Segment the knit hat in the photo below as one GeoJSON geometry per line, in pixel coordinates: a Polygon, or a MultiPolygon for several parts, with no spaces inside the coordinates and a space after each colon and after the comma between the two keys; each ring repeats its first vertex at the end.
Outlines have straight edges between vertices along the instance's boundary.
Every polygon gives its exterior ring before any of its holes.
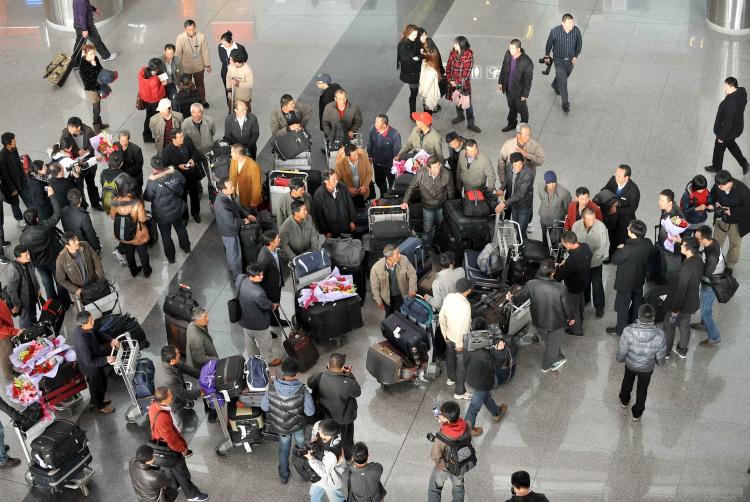
{"type": "Polygon", "coordinates": [[[326,73],[321,73],[316,76],[316,82],[322,82],[329,85],[332,83],[332,79],[330,75],[326,73]]]}
{"type": "Polygon", "coordinates": [[[456,281],[456,288],[459,293],[464,293],[472,289],[473,289],[473,285],[471,281],[469,279],[465,278],[461,278],[456,281]]]}
{"type": "Polygon", "coordinates": [[[514,152],[510,154],[509,159],[510,163],[512,164],[516,162],[523,162],[524,160],[524,156],[519,152],[514,152]]]}
{"type": "Polygon", "coordinates": [[[549,170],[544,173],[544,180],[545,184],[554,183],[558,182],[557,181],[556,173],[551,170],[549,170]]]}

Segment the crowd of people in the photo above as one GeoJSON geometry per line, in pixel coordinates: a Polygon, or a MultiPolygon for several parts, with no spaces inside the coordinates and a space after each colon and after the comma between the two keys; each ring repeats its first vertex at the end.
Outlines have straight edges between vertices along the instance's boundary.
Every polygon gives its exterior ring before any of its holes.
{"type": "MultiPolygon", "coordinates": [[[[320,93],[317,123],[311,122],[313,106],[284,93],[269,120],[273,137],[320,127],[330,145],[339,147],[333,168],[322,171],[322,185],[311,194],[299,178],[292,179],[276,210],[276,219],[264,230],[258,258],[244,268],[240,232],[244,224],[259,221],[267,205],[258,153],[259,126],[252,109],[254,79],[247,50],[226,31],[218,44],[221,84],[228,100],[223,137],[206,111],[206,74],[212,71],[207,37],[191,19],[184,22],[184,31],[138,71],[138,108],[145,112],[142,142],[155,144],[145,175],[143,149],[122,129],[97,183],[96,153],[89,139],[108,127],[101,115],[100,62],[115,59],[97,33],[89,0],[74,0],[77,37],[88,39],[76,61],[93,115],[92,128],[79,117],[70,117],[47,163],[20,155],[13,132],[1,134],[0,189],[22,231],[11,259],[0,253],[7,270],[0,310],[0,356],[5,379],[10,378],[10,338],[36,323],[39,298],[56,298],[67,308],[80,299],[86,287],[107,278],[100,257],[104,250],[87,208],[103,212],[112,220],[118,244],[113,252],[134,277],[152,275],[149,246],[159,232],[167,262],[176,263],[173,229],[182,252],[190,253],[189,218],[200,224],[204,177],[208,174],[216,227],[225,248],[227,265],[241,307],[246,357],[258,355],[278,369],[261,404],[269,429],[279,436],[279,479],[285,484],[290,478],[289,456],[293,446],[308,447],[309,466],[320,478],[310,486],[311,501],[383,500],[386,492],[381,482],[383,466],[370,460],[367,445],[354,439],[360,386],[343,353],[331,353],[325,369],[301,381],[299,362],[283,355],[279,339],[270,328],[285,326],[278,314],[286,262],[356,228],[357,212],[398,183],[391,171],[392,163],[423,149],[430,157],[406,188],[401,204],[407,210],[418,192],[422,201],[424,246],[431,250],[447,202],[469,191],[482,191],[496,212],[518,223],[521,238],[526,240],[535,211],[545,244],[560,243],[564,259],[543,261],[535,277],[506,298],[518,304],[529,299],[536,341],[545,344],[541,372],[560,371],[566,361],[564,335],[590,336],[584,314],[590,302],[597,318],[605,316],[604,266],[615,267],[613,306],[617,322],[605,331],[618,337],[617,361],[626,363],[619,398],[623,408],[630,405],[633,386],[638,378],[632,420],[641,420],[654,367],[673,356],[686,360],[692,330],[706,331],[700,347],[714,350],[722,341],[713,313],[715,277],[729,272],[739,262],[742,237],[750,231],[750,190],[722,166],[723,151],[729,148],[746,174],[749,167],[735,141],[742,132],[746,92],[729,76],[715,124],[714,183],[699,174],[687,183],[679,200],[669,187],[659,192],[660,222],[656,242],[637,213],[641,199],[636,168],[621,163],[595,193],[585,186],[564,186],[565,175],[551,170],[536,174],[545,161],[543,146],[532,137],[527,104],[535,65],[516,38],[511,41],[503,59],[497,89],[506,95],[509,113],[503,132],[516,131],[498,151],[496,165],[478,140],[451,131],[442,136],[432,125],[443,97],[456,106],[455,124],[480,134],[471,100],[472,48],[464,36],[455,37],[445,65],[437,47],[424,28],[407,24],[397,47],[399,78],[409,86],[409,111],[415,127],[403,139],[384,113],[378,114],[361,145],[362,112],[344,88],[324,72],[314,78],[320,93]],[[227,175],[214,180],[206,156],[221,137],[231,144],[231,161],[227,175]],[[647,279],[662,284],[663,303],[643,302],[647,279]],[[311,440],[304,432],[314,422],[311,440]],[[700,310],[700,322],[690,322],[700,310]]],[[[470,439],[484,433],[476,418],[484,405],[498,424],[509,408],[495,402],[491,391],[510,376],[498,371],[507,355],[505,341],[483,351],[464,351],[464,336],[473,328],[470,296],[475,289],[453,252],[438,249],[440,267],[427,300],[435,308],[446,347],[447,384],[454,387],[454,396],[434,410],[440,431],[433,438],[429,501],[439,501],[446,481],[451,481],[454,501],[464,500],[464,476],[477,462],[470,439]],[[469,400],[463,419],[459,400],[469,400]]],[[[197,307],[187,331],[186,354],[170,344],[161,348],[156,368],[154,399],[148,410],[152,439],[177,454],[178,460],[168,468],[158,467],[152,446],[141,446],[128,466],[138,500],[175,500],[178,486],[190,502],[209,499],[193,482],[184,459],[192,454],[182,434],[181,411],[205,395],[184,385],[208,360],[219,358],[208,330],[208,313],[197,307]]],[[[109,351],[120,342],[95,335],[93,315],[84,310],[78,313],[71,343],[88,382],[93,412],[110,415],[116,409],[106,398],[109,351]]],[[[395,246],[388,244],[368,275],[374,304],[388,316],[417,292],[417,271],[395,246]]],[[[570,112],[568,81],[582,49],[582,36],[569,13],[550,33],[544,53],[557,74],[551,86],[561,96],[563,112],[570,112]]],[[[530,474],[520,470],[512,475],[513,500],[547,500],[530,490],[530,474]]],[[[0,469],[20,463],[0,449],[0,469]]],[[[17,411],[3,404],[3,411],[17,419],[17,411]]],[[[205,406],[209,421],[216,420],[216,411],[205,406]]]]}

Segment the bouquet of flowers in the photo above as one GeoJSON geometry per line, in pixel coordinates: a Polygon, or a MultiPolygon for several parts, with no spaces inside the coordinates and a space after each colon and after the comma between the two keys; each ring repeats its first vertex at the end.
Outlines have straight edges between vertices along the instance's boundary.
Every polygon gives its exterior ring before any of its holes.
{"type": "Polygon", "coordinates": [[[306,309],[315,303],[325,303],[339,300],[357,295],[356,288],[353,284],[353,279],[351,275],[341,276],[336,267],[331,274],[323,280],[317,283],[312,283],[309,287],[302,290],[298,301],[300,305],[306,309]]]}
{"type": "Polygon", "coordinates": [[[424,150],[420,150],[414,157],[406,160],[407,161],[397,160],[393,160],[392,173],[397,177],[407,172],[415,175],[421,167],[426,165],[427,159],[431,156],[424,150]]]}
{"type": "Polygon", "coordinates": [[[662,220],[661,221],[661,226],[665,229],[667,236],[663,244],[665,249],[671,252],[674,252],[674,241],[671,239],[680,235],[688,228],[689,224],[687,221],[679,216],[673,216],[662,220]]]}
{"type": "Polygon", "coordinates": [[[91,138],[90,142],[95,151],[95,155],[98,160],[108,161],[110,156],[113,152],[118,150],[118,146],[113,146],[114,144],[112,136],[108,132],[104,131],[99,134],[91,138]]]}
{"type": "Polygon", "coordinates": [[[41,396],[41,393],[36,385],[29,376],[22,374],[15,378],[12,383],[7,386],[7,395],[12,402],[27,406],[39,400],[41,396]]]}
{"type": "Polygon", "coordinates": [[[45,338],[40,338],[20,345],[14,349],[11,358],[11,362],[17,367],[33,367],[35,361],[47,354],[54,349],[54,342],[51,341],[45,338]]]}

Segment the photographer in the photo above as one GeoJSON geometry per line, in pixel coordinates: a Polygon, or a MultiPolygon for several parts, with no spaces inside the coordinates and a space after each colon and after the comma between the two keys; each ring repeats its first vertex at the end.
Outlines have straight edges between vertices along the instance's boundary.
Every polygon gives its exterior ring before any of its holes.
{"type": "Polygon", "coordinates": [[[313,427],[311,444],[305,456],[308,460],[310,467],[321,479],[311,485],[309,492],[312,501],[323,501],[326,495],[330,501],[344,502],[340,469],[343,470],[344,462],[342,447],[343,440],[334,420],[323,420],[316,423],[313,427]]]}
{"type": "Polygon", "coordinates": [[[446,481],[450,478],[452,486],[452,501],[463,501],[465,496],[464,481],[465,472],[474,467],[476,463],[476,456],[471,441],[470,427],[464,419],[460,418],[460,405],[454,401],[446,401],[440,407],[433,410],[436,418],[440,424],[440,431],[436,434],[428,434],[427,439],[432,441],[431,458],[434,464],[428,487],[428,502],[440,502],[443,488],[446,481]],[[457,461],[459,449],[472,453],[461,461],[457,461]]]}
{"type": "Polygon", "coordinates": [[[471,428],[470,436],[477,436],[483,434],[483,428],[476,426],[476,418],[483,404],[491,414],[494,423],[499,423],[507,411],[507,404],[503,403],[498,406],[491,394],[492,389],[498,384],[496,369],[498,362],[503,360],[506,347],[505,341],[501,339],[494,346],[473,351],[467,351],[465,356],[466,364],[466,384],[473,394],[464,418],[471,428]]]}
{"type": "MultiPolygon", "coordinates": [[[[77,188],[75,181],[77,175],[74,171],[69,178],[65,176],[65,170],[59,162],[54,161],[49,163],[46,170],[47,172],[48,186],[53,189],[53,195],[47,195],[47,201],[54,199],[58,201],[61,209],[69,205],[68,194],[70,191],[77,188]]],[[[46,186],[45,188],[45,196],[46,194],[46,186]]],[[[41,210],[40,215],[41,218],[41,210]]]]}
{"type": "MultiPolygon", "coordinates": [[[[92,128],[82,123],[81,119],[77,117],[71,117],[68,121],[66,128],[62,130],[60,141],[61,145],[65,142],[72,141],[75,146],[73,150],[75,157],[83,160],[89,158],[93,159],[95,153],[90,141],[96,134],[92,128]]],[[[100,197],[96,183],[96,164],[94,159],[94,164],[82,171],[82,176],[78,178],[77,184],[82,193],[85,183],[91,207],[99,211],[103,211],[101,204],[100,197]]],[[[89,205],[84,201],[81,206],[85,208],[89,205]]]]}
{"type": "Polygon", "coordinates": [[[711,197],[715,204],[715,227],[714,231],[716,239],[722,247],[728,235],[729,239],[729,249],[726,258],[727,267],[734,268],[739,261],[741,248],[741,240],[750,230],[750,191],[744,183],[733,178],[727,170],[720,170],[715,177],[715,184],[711,190],[711,197]]]}

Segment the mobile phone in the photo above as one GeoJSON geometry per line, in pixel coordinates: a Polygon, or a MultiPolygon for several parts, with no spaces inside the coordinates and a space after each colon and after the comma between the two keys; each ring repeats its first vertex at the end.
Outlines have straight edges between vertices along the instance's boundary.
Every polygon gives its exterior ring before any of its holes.
{"type": "Polygon", "coordinates": [[[440,415],[440,412],[438,407],[434,407],[432,411],[434,416],[437,417],[440,415]]]}

